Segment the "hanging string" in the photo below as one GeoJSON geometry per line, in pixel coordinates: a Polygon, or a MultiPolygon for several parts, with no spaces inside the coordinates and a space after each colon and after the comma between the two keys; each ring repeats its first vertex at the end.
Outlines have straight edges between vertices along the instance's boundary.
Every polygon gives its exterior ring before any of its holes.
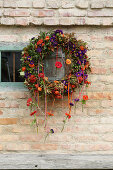
{"type": "Polygon", "coordinates": [[[55,100],[55,99],[54,97],[51,108],[50,113],[52,113],[52,110],[54,106],[55,100]]]}

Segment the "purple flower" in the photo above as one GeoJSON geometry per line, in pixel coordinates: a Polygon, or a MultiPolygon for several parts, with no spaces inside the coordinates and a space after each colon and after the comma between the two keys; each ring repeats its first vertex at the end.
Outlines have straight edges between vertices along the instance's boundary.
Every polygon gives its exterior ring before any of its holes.
{"type": "Polygon", "coordinates": [[[73,100],[76,102],[78,102],[80,100],[77,98],[73,100]]]}
{"type": "Polygon", "coordinates": [[[54,130],[52,129],[50,129],[50,133],[54,133],[54,130]]]}
{"type": "Polygon", "coordinates": [[[86,74],[84,74],[84,78],[87,79],[88,77],[88,75],[86,74]]]}
{"type": "Polygon", "coordinates": [[[36,37],[32,37],[31,40],[32,40],[36,37]]]}
{"type": "Polygon", "coordinates": [[[55,41],[51,44],[54,46],[57,46],[58,43],[55,41]]]}
{"type": "Polygon", "coordinates": [[[75,53],[78,58],[79,54],[79,53],[77,52],[75,53]]]}
{"type": "Polygon", "coordinates": [[[30,64],[34,64],[34,63],[31,59],[30,64]]]}
{"type": "Polygon", "coordinates": [[[74,104],[72,103],[68,103],[71,105],[69,106],[74,106],[74,104]]]}
{"type": "Polygon", "coordinates": [[[86,59],[84,59],[84,65],[86,63],[86,59]]]}
{"type": "Polygon", "coordinates": [[[57,33],[62,34],[63,34],[63,31],[61,30],[56,30],[55,32],[55,36],[57,33]]]}
{"type": "Polygon", "coordinates": [[[31,56],[28,56],[27,59],[28,61],[31,60],[31,56]]]}
{"type": "Polygon", "coordinates": [[[28,78],[29,75],[31,75],[31,73],[27,71],[26,73],[25,71],[25,78],[28,78]]]}
{"type": "Polygon", "coordinates": [[[39,46],[36,51],[40,53],[42,50],[39,46]]]}
{"type": "Polygon", "coordinates": [[[50,43],[51,41],[52,43],[55,41],[55,37],[51,37],[50,39],[50,43]]]}
{"type": "Polygon", "coordinates": [[[84,55],[87,51],[87,49],[84,49],[82,52],[84,55]]]}
{"type": "Polygon", "coordinates": [[[80,71],[76,73],[76,76],[79,77],[81,76],[81,72],[80,71]]]}

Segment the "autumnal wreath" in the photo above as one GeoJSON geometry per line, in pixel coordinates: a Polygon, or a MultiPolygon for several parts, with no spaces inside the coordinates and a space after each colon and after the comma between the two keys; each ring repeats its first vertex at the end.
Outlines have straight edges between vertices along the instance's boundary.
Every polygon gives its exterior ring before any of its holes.
{"type": "MultiPolygon", "coordinates": [[[[74,36],[74,33],[67,34],[67,33],[64,34],[62,30],[58,30],[50,32],[41,32],[37,37],[33,37],[30,41],[29,45],[28,45],[23,49],[21,61],[22,63],[20,71],[20,75],[25,76],[25,84],[31,93],[31,98],[27,99],[27,104],[31,109],[31,114],[29,115],[34,116],[33,124],[35,122],[38,129],[38,121],[37,121],[39,114],[44,113],[45,115],[45,123],[48,116],[53,116],[53,113],[48,112],[47,107],[47,100],[48,96],[56,100],[63,100],[63,96],[68,96],[68,100],[67,104],[69,107],[69,111],[65,113],[66,118],[71,119],[71,107],[77,104],[77,102],[81,101],[83,106],[88,98],[87,94],[82,94],[84,88],[91,84],[88,80],[88,74],[90,71],[90,64],[89,59],[86,53],[88,49],[85,42],[81,40],[77,40],[74,36]],[[46,62],[50,56],[55,54],[54,63],[53,67],[55,67],[55,71],[62,72],[63,68],[65,73],[60,79],[56,77],[57,79],[52,80],[45,75],[47,74],[45,70],[46,62]],[[45,108],[43,113],[40,108],[39,100],[41,96],[45,98],[45,108]],[[73,99],[73,93],[77,90],[75,89],[80,89],[77,97],[73,99]],[[62,56],[59,58],[59,54],[62,56]]],[[[54,133],[54,130],[50,128],[49,133],[54,133]]],[[[66,120],[63,120],[64,124],[66,123],[66,120]]],[[[63,131],[64,125],[62,129],[63,131]]],[[[45,125],[46,128],[46,122],[45,125]]]]}

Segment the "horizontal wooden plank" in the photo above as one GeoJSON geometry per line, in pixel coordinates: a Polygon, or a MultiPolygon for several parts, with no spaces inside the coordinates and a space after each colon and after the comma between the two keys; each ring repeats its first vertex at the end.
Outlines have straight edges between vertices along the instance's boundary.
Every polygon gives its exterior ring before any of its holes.
{"type": "Polygon", "coordinates": [[[113,167],[113,155],[95,155],[83,154],[21,154],[17,153],[15,154],[0,154],[0,169],[112,169],[113,167]]]}
{"type": "Polygon", "coordinates": [[[24,91],[28,91],[28,90],[25,86],[23,82],[0,82],[0,91],[10,91],[19,90],[24,91]]]}
{"type": "Polygon", "coordinates": [[[28,43],[6,43],[2,42],[4,43],[0,43],[0,51],[22,51],[24,47],[26,47],[28,43]]]}

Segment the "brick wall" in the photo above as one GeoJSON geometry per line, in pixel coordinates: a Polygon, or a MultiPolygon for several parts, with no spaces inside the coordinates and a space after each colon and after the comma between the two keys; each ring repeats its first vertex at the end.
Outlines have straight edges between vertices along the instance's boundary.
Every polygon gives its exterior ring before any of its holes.
{"type": "Polygon", "coordinates": [[[64,105],[65,109],[61,107],[61,103],[57,103],[57,105],[54,109],[56,113],[56,119],[51,119],[51,128],[54,128],[55,134],[49,136],[45,144],[44,142],[43,121],[43,117],[40,117],[39,122],[40,125],[38,137],[36,134],[36,129],[30,127],[29,125],[32,119],[29,115],[30,112],[26,106],[26,101],[29,95],[28,92],[17,89],[14,92],[13,88],[0,88],[0,149],[1,153],[11,152],[15,151],[20,152],[33,152],[38,153],[38,152],[61,153],[102,153],[113,153],[113,28],[111,27],[113,22],[113,0],[89,1],[81,0],[77,1],[73,0],[64,0],[60,1],[46,0],[46,3],[44,0],[38,1],[40,0],[3,0],[5,1],[0,0],[0,4],[1,8],[0,13],[0,43],[16,43],[20,42],[25,43],[32,37],[37,35],[40,31],[47,31],[51,29],[62,29],[66,32],[75,32],[75,36],[78,38],[88,42],[89,51],[87,55],[91,58],[92,72],[89,77],[92,83],[88,90],[89,101],[88,101],[83,113],[79,105],[75,115],[72,111],[72,118],[66,125],[64,130],[61,134],[58,129],[62,127],[62,115],[65,113],[67,104],[65,101],[64,105]]]}

